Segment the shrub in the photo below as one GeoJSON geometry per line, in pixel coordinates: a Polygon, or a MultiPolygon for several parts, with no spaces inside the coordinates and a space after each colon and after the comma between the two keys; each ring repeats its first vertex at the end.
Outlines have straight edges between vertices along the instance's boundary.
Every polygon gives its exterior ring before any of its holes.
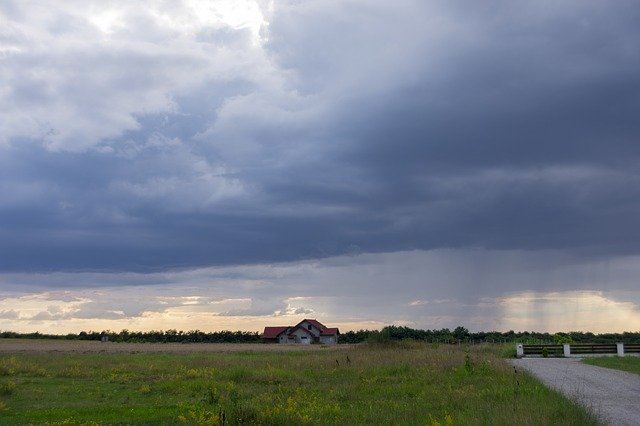
{"type": "Polygon", "coordinates": [[[573,343],[573,339],[568,335],[563,333],[558,333],[554,334],[553,339],[555,344],[568,344],[573,343]]]}

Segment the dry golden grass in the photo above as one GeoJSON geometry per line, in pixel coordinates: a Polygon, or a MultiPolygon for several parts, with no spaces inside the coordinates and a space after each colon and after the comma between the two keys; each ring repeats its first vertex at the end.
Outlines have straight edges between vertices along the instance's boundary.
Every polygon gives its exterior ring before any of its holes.
{"type": "Polygon", "coordinates": [[[287,345],[252,343],[126,343],[91,341],[56,340],[38,339],[14,339],[0,338],[0,353],[30,353],[57,352],[80,353],[222,353],[245,352],[278,352],[344,350],[354,345],[327,346],[323,345],[287,345]]]}

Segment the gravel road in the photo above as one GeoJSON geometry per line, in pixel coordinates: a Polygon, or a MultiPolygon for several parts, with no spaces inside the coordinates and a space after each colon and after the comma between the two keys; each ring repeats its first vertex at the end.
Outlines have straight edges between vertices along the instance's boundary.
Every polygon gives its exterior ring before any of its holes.
{"type": "Polygon", "coordinates": [[[560,392],[594,412],[603,423],[609,425],[640,425],[640,376],[631,373],[584,364],[578,358],[524,358],[512,361],[517,368],[526,370],[550,387],[560,392]]]}

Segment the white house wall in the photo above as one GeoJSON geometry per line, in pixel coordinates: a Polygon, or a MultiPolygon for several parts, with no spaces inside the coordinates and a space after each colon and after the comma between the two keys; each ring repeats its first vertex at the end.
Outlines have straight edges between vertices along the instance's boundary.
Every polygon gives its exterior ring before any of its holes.
{"type": "Polygon", "coordinates": [[[319,341],[324,344],[335,344],[337,343],[335,334],[334,336],[320,336],[319,341]]]}
{"type": "Polygon", "coordinates": [[[313,336],[308,330],[299,328],[293,332],[292,335],[293,335],[295,339],[295,343],[309,344],[313,341],[313,336]]]}
{"type": "Polygon", "coordinates": [[[317,338],[321,335],[321,330],[319,329],[314,325],[306,321],[302,321],[304,322],[300,323],[300,327],[304,328],[305,330],[310,332],[313,336],[313,337],[317,338]]]}

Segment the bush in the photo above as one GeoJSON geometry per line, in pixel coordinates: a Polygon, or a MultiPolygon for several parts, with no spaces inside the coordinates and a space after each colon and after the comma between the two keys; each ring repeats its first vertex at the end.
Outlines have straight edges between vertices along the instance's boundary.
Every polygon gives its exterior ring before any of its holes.
{"type": "Polygon", "coordinates": [[[555,344],[568,344],[573,343],[573,339],[568,335],[563,333],[558,333],[554,334],[553,339],[555,344]]]}

